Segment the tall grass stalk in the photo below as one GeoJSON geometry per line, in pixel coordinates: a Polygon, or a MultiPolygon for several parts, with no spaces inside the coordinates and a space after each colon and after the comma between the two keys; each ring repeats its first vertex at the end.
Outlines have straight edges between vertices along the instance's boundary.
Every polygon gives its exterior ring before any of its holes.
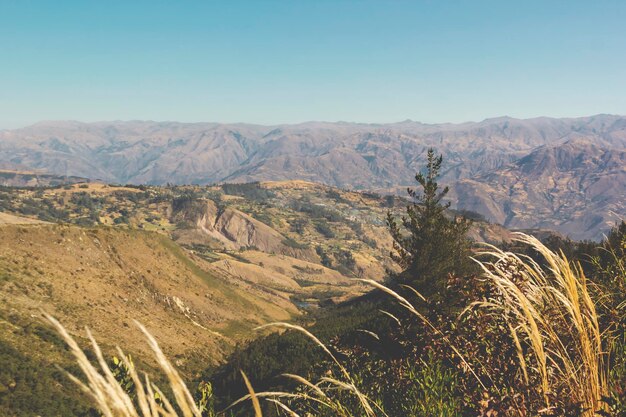
{"type": "MultiPolygon", "coordinates": [[[[450,341],[449,337],[442,333],[440,329],[435,326],[428,318],[421,313],[405,298],[390,288],[380,283],[370,279],[357,279],[360,281],[370,285],[388,294],[398,301],[401,306],[402,306],[415,316],[427,326],[436,334],[440,336],[447,344],[461,361],[465,367],[473,376],[485,391],[487,389],[481,379],[476,372],[473,367],[455,345],[450,341]]],[[[403,287],[411,291],[421,299],[425,301],[426,299],[418,291],[411,287],[403,284],[403,287]]]]}
{"type": "MultiPolygon", "coordinates": [[[[50,315],[44,313],[45,318],[53,325],[69,347],[87,381],[83,383],[76,375],[68,374],[69,378],[73,381],[88,395],[94,400],[95,404],[104,417],[202,417],[188,389],[178,373],[165,356],[159,347],[156,341],[144,327],[136,322],[138,326],[144,334],[152,350],[159,365],[168,379],[175,403],[170,402],[158,387],[152,383],[146,375],[142,381],[133,366],[127,363],[130,375],[135,385],[137,396],[135,402],[115,378],[94,338],[87,329],[87,334],[96,357],[98,367],[93,365],[74,339],[60,323],[50,315]]],[[[127,357],[118,349],[121,358],[127,357]]]]}
{"type": "Polygon", "coordinates": [[[478,262],[482,268],[485,276],[496,289],[495,295],[488,300],[474,304],[505,318],[516,346],[521,367],[526,381],[530,371],[536,370],[540,378],[540,387],[548,411],[552,406],[550,397],[554,392],[565,393],[575,403],[579,403],[587,416],[591,416],[603,407],[602,399],[607,393],[608,368],[602,346],[602,336],[596,307],[587,286],[587,280],[579,264],[571,264],[564,254],[552,252],[536,238],[521,233],[516,235],[516,241],[529,245],[545,258],[546,268],[542,267],[532,260],[491,246],[481,254],[492,258],[490,262],[478,262]]]}
{"type": "MultiPolygon", "coordinates": [[[[342,404],[330,398],[320,386],[324,385],[328,391],[334,389],[351,393],[355,396],[359,403],[365,416],[369,417],[373,417],[377,415],[374,409],[378,409],[379,415],[386,416],[386,414],[376,403],[372,401],[358,388],[356,383],[346,368],[332,353],[329,348],[314,335],[307,330],[301,327],[287,323],[271,323],[266,325],[258,327],[257,330],[273,327],[296,331],[301,333],[311,340],[325,352],[337,366],[340,369],[343,379],[341,380],[327,376],[323,377],[315,384],[309,381],[304,378],[288,374],[287,376],[301,383],[308,390],[303,393],[296,394],[300,399],[307,400],[312,400],[330,409],[338,416],[350,417],[351,415],[342,404]]],[[[275,397],[273,402],[279,402],[275,397]]],[[[285,408],[289,408],[286,405],[281,403],[285,408]]]]}

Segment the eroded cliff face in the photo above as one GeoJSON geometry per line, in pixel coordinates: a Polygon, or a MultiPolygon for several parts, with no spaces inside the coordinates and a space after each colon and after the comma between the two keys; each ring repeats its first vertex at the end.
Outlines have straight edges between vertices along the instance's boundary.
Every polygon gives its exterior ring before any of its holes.
{"type": "Polygon", "coordinates": [[[206,241],[221,244],[225,249],[236,250],[243,248],[254,248],[262,252],[286,255],[294,258],[319,262],[317,254],[310,248],[298,248],[287,245],[287,238],[269,226],[236,209],[228,207],[221,210],[212,200],[198,200],[190,203],[185,207],[172,207],[170,216],[174,222],[185,222],[188,228],[178,231],[177,236],[179,241],[189,243],[206,241]]]}

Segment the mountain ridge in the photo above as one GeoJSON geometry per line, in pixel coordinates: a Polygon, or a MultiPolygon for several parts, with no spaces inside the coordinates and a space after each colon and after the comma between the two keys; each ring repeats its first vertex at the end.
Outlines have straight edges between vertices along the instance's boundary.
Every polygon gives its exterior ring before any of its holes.
{"type": "Polygon", "coordinates": [[[509,228],[541,228],[548,227],[576,239],[601,239],[603,235],[626,211],[624,199],[626,192],[626,150],[601,148],[588,140],[576,139],[558,145],[541,147],[503,168],[474,178],[463,179],[457,183],[453,191],[459,208],[480,212],[488,219],[500,223],[509,228]]]}
{"type": "MultiPolygon", "coordinates": [[[[20,129],[0,131],[0,165],[18,166],[65,176],[86,177],[111,183],[148,184],[207,184],[228,182],[239,183],[262,181],[303,180],[349,189],[394,193],[413,185],[413,176],[424,166],[426,150],[432,147],[442,154],[445,162],[441,182],[465,188],[464,180],[485,181],[489,174],[499,172],[539,149],[578,140],[587,141],[600,148],[619,151],[626,149],[626,116],[596,115],[577,118],[547,118],[517,119],[505,116],[474,122],[431,124],[409,121],[385,124],[370,124],[339,122],[312,122],[272,125],[134,121],[85,123],[73,121],[44,122],[20,129]]],[[[523,227],[556,226],[559,220],[556,212],[545,212],[534,225],[524,223],[523,227]]],[[[491,216],[496,209],[482,206],[498,203],[501,211],[506,209],[499,201],[489,203],[483,194],[483,204],[471,204],[484,210],[481,214],[491,216]]],[[[463,209],[469,205],[457,196],[469,194],[459,191],[452,202],[463,209]]],[[[583,233],[584,238],[598,237],[599,229],[583,233]]],[[[604,206],[589,215],[607,217],[604,206]]],[[[483,187],[474,187],[475,192],[485,192],[483,187]]],[[[502,216],[493,217],[503,222],[502,216]]]]}

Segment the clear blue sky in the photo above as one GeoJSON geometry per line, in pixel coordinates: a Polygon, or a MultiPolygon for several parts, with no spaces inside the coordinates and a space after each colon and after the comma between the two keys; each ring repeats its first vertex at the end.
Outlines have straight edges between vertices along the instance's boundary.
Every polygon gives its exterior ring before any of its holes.
{"type": "Polygon", "coordinates": [[[0,128],[17,127],[41,120],[70,119],[86,121],[124,119],[274,123],[290,123],[310,120],[388,122],[409,119],[430,122],[479,120],[504,114],[516,117],[551,116],[576,116],[603,113],[626,114],[626,1],[502,1],[344,1],[340,0],[244,1],[58,1],[0,0],[0,128]]]}

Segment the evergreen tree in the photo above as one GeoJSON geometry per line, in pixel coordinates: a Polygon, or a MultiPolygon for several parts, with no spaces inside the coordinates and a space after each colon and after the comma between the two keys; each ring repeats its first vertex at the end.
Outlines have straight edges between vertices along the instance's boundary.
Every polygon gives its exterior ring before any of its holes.
{"type": "Polygon", "coordinates": [[[406,213],[399,223],[389,211],[387,221],[394,242],[391,256],[404,270],[397,278],[400,282],[412,285],[419,291],[426,295],[438,292],[444,288],[448,273],[461,274],[468,273],[472,268],[472,263],[469,258],[471,243],[467,236],[472,221],[460,216],[450,217],[447,213],[450,203],[443,203],[443,199],[449,191],[448,186],[441,189],[437,181],[439,176],[443,159],[441,155],[436,156],[434,149],[428,149],[426,170],[416,174],[415,178],[422,190],[406,189],[413,202],[406,207],[406,213]]]}

